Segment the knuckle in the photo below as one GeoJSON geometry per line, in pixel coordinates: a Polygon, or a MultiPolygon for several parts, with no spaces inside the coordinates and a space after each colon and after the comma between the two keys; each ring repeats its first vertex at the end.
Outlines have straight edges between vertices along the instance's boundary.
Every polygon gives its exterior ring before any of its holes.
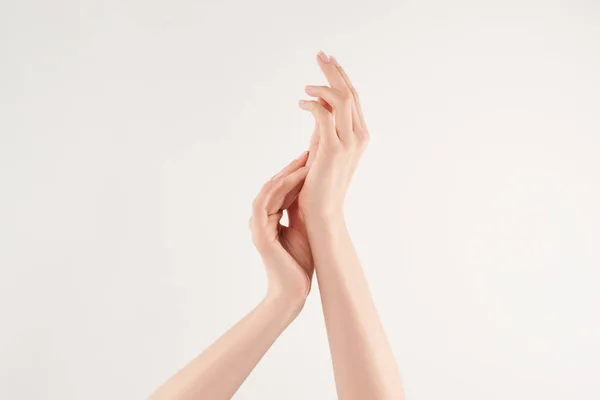
{"type": "Polygon", "coordinates": [[[353,94],[351,90],[347,90],[342,93],[342,99],[346,102],[351,102],[355,99],[354,98],[353,94]]]}
{"type": "Polygon", "coordinates": [[[364,128],[360,127],[359,128],[355,128],[355,135],[360,138],[366,140],[368,140],[369,134],[364,128]]]}
{"type": "Polygon", "coordinates": [[[255,215],[261,212],[263,208],[263,202],[262,198],[257,198],[253,201],[252,206],[253,215],[255,215]]]}
{"type": "Polygon", "coordinates": [[[370,141],[371,137],[369,132],[365,130],[363,136],[362,136],[364,141],[368,143],[370,141]]]}
{"type": "Polygon", "coordinates": [[[369,140],[366,138],[361,138],[358,142],[358,146],[361,151],[365,149],[368,145],[369,140]]]}
{"type": "Polygon", "coordinates": [[[341,107],[345,108],[349,108],[351,105],[353,101],[352,97],[346,96],[341,97],[341,98],[339,103],[341,107]]]}
{"type": "Polygon", "coordinates": [[[367,136],[365,136],[361,141],[361,145],[363,149],[367,147],[370,141],[370,138],[367,136]]]}

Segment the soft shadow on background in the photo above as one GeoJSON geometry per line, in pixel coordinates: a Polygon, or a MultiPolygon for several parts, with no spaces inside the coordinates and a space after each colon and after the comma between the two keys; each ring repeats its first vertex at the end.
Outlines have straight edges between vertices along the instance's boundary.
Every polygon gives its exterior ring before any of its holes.
{"type": "MultiPolygon", "coordinates": [[[[0,399],[141,399],[245,314],[265,293],[264,272],[246,229],[252,200],[261,184],[306,147],[312,130],[311,118],[295,106],[306,84],[323,84],[314,57],[320,48],[336,56],[347,69],[361,95],[373,139],[349,194],[347,210],[349,225],[404,378],[408,398],[416,400],[459,399],[600,399],[600,248],[600,5],[594,1],[471,1],[373,2],[356,6],[346,2],[140,1],[84,3],[72,0],[53,2],[8,0],[0,10],[0,399]]],[[[333,399],[335,391],[320,303],[315,290],[303,312],[262,361],[235,397],[241,399],[333,399]]]]}

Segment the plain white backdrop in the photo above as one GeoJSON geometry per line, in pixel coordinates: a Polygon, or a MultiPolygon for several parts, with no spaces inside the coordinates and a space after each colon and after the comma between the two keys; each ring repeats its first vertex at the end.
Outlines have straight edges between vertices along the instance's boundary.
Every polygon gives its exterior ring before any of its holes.
{"type": "MultiPolygon", "coordinates": [[[[324,84],[314,58],[320,48],[336,56],[349,73],[361,95],[373,139],[348,195],[347,219],[404,379],[409,400],[560,399],[600,399],[600,4],[593,0],[320,2],[244,1],[1,1],[0,12],[0,399],[142,399],[249,311],[265,294],[265,274],[247,230],[251,201],[264,181],[307,147],[312,129],[311,117],[296,106],[306,84],[324,84]]],[[[315,287],[302,314],[281,337],[238,392],[237,399],[335,399],[335,389],[318,293],[315,287]]]]}

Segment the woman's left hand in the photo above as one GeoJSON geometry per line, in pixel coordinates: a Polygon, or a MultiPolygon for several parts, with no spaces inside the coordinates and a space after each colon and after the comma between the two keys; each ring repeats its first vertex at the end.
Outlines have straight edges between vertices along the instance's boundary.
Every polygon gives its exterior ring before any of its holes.
{"type": "Polygon", "coordinates": [[[283,295],[298,300],[304,300],[310,291],[311,281],[314,269],[312,255],[307,237],[303,218],[298,207],[297,197],[308,172],[306,164],[309,154],[305,152],[300,157],[293,161],[264,185],[253,203],[253,213],[249,223],[254,243],[261,255],[265,264],[269,281],[269,295],[283,295]],[[284,209],[288,214],[289,225],[285,226],[280,223],[284,209]]]}

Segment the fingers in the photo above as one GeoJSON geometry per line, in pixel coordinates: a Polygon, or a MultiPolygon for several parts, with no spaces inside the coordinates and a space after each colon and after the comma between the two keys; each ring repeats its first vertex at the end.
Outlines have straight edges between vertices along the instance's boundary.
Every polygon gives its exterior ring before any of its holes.
{"type": "Polygon", "coordinates": [[[330,57],[322,51],[320,51],[317,56],[317,60],[320,67],[331,87],[339,91],[342,95],[351,94],[347,85],[344,79],[340,73],[332,58],[330,57]]]}
{"type": "Polygon", "coordinates": [[[297,158],[291,162],[279,172],[270,179],[271,181],[281,177],[284,177],[288,175],[299,168],[305,165],[308,158],[308,153],[309,152],[305,151],[297,158]]]}
{"type": "MultiPolygon", "coordinates": [[[[320,131],[319,124],[315,122],[314,130],[310,140],[309,149],[309,156],[306,165],[310,167],[314,161],[316,155],[320,140],[320,131]]],[[[331,106],[327,102],[321,98],[318,98],[317,101],[326,109],[331,113],[333,110],[331,106]]]]}
{"type": "Polygon", "coordinates": [[[333,112],[333,108],[327,102],[321,98],[318,98],[317,101],[326,109],[330,112],[332,113],[333,112]]]}
{"type": "Polygon", "coordinates": [[[347,141],[352,140],[353,136],[352,115],[352,109],[353,97],[350,92],[343,94],[339,91],[333,88],[326,86],[315,86],[309,85],[304,89],[308,95],[322,99],[332,107],[335,121],[335,128],[339,137],[342,141],[347,141]]]}
{"type": "Polygon", "coordinates": [[[316,156],[319,143],[320,139],[320,134],[319,125],[315,122],[315,127],[312,135],[311,138],[309,146],[309,155],[306,164],[306,166],[311,166],[316,156]]]}
{"type": "Polygon", "coordinates": [[[299,204],[296,200],[287,208],[289,226],[294,228],[304,230],[305,228],[305,223],[303,215],[300,211],[299,204]]]}
{"type": "Polygon", "coordinates": [[[283,210],[293,203],[307,175],[309,168],[304,165],[286,176],[269,181],[265,184],[253,203],[253,210],[252,215],[249,221],[249,225],[255,245],[260,249],[265,244],[276,238],[278,224],[283,214],[283,210]]]}
{"type": "Polygon", "coordinates": [[[332,115],[319,101],[305,100],[299,100],[299,107],[310,112],[311,112],[316,122],[319,126],[320,137],[323,142],[330,142],[338,139],[333,120],[332,115]]]}
{"type": "Polygon", "coordinates": [[[308,158],[308,152],[303,152],[300,156],[291,162],[278,173],[271,178],[261,189],[259,193],[254,200],[252,206],[252,217],[250,223],[251,225],[258,224],[260,226],[267,225],[269,213],[267,207],[273,192],[281,183],[281,181],[285,179],[292,174],[297,171],[305,165],[308,158]]]}
{"type": "Polygon", "coordinates": [[[356,138],[361,143],[366,143],[369,135],[367,129],[357,91],[356,91],[346,73],[335,58],[327,55],[322,51],[317,54],[318,63],[327,80],[331,87],[323,86],[307,86],[306,89],[307,94],[318,98],[320,103],[325,102],[330,105],[333,110],[336,134],[342,142],[351,142],[356,138]]]}
{"type": "Polygon", "coordinates": [[[252,220],[262,225],[267,223],[268,217],[279,212],[282,208],[286,195],[299,185],[306,176],[309,168],[305,166],[308,156],[308,152],[303,152],[298,158],[294,160],[268,181],[261,189],[253,203],[253,213],[252,220]]]}
{"type": "Polygon", "coordinates": [[[253,214],[252,218],[259,226],[263,226],[267,225],[269,221],[269,217],[277,217],[273,219],[278,222],[282,215],[282,210],[291,204],[297,195],[302,184],[308,173],[309,168],[304,166],[296,170],[284,177],[279,178],[275,181],[268,182],[263,188],[253,204],[253,214]]]}
{"type": "Polygon", "coordinates": [[[334,57],[330,57],[333,63],[344,80],[349,89],[353,99],[353,108],[352,112],[353,116],[353,123],[355,134],[360,137],[363,136],[367,136],[368,139],[368,133],[358,93],[352,84],[347,74],[343,68],[339,63],[334,57]]]}
{"type": "MultiPolygon", "coordinates": [[[[346,83],[334,62],[334,60],[322,51],[320,51],[317,56],[318,63],[330,86],[338,92],[340,96],[348,101],[348,100],[352,99],[352,95],[346,83]]],[[[342,126],[337,125],[341,119],[336,118],[336,128],[339,129],[338,135],[342,141],[351,139],[351,118],[344,122],[342,126]],[[350,130],[346,127],[350,125],[350,130]]],[[[351,104],[347,104],[348,110],[342,109],[336,109],[336,113],[344,113],[343,118],[347,118],[352,115],[352,111],[351,104]]],[[[328,102],[335,110],[335,105],[328,102]]]]}
{"type": "Polygon", "coordinates": [[[267,208],[267,212],[270,214],[275,213],[287,208],[294,200],[298,194],[307,175],[309,170],[309,167],[304,166],[282,179],[280,183],[274,188],[269,197],[267,208]]]}

